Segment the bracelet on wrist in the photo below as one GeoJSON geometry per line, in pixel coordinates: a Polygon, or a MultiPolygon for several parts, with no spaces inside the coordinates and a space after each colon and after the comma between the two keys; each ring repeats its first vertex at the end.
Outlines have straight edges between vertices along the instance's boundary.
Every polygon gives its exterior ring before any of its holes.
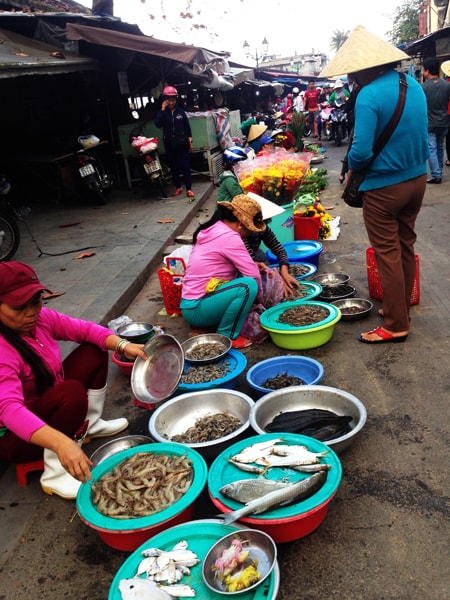
{"type": "Polygon", "coordinates": [[[121,338],[117,343],[115,349],[116,352],[123,355],[125,347],[130,343],[128,340],[121,338]]]}

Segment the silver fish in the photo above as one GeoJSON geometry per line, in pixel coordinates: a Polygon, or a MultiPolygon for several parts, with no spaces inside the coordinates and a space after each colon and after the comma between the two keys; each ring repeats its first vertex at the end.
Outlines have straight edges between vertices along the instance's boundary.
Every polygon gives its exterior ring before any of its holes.
{"type": "Polygon", "coordinates": [[[229,462],[238,468],[243,471],[261,475],[265,473],[266,469],[262,467],[258,467],[249,463],[244,463],[237,461],[232,457],[228,459],[229,462]]]}
{"type": "MultiPolygon", "coordinates": [[[[176,597],[176,598],[195,597],[197,592],[192,587],[187,584],[175,584],[173,585],[167,585],[169,586],[160,585],[159,588],[163,591],[167,591],[171,598],[176,597]]],[[[152,595],[151,600],[155,600],[152,595]]]]}
{"type": "Polygon", "coordinates": [[[258,479],[245,479],[232,482],[225,485],[220,488],[219,491],[223,496],[245,504],[253,500],[260,498],[270,492],[281,489],[294,484],[287,482],[260,478],[258,479]]]}
{"type": "Polygon", "coordinates": [[[218,517],[221,518],[224,525],[230,524],[248,515],[253,515],[262,513],[274,508],[291,504],[309,497],[319,490],[324,483],[327,477],[327,472],[323,471],[314,474],[310,477],[280,489],[271,492],[262,497],[247,503],[241,508],[227,513],[219,514],[218,517]]]}
{"type": "Polygon", "coordinates": [[[260,458],[256,460],[256,464],[268,467],[285,467],[301,465],[316,464],[320,462],[320,458],[326,455],[327,451],[320,453],[313,453],[306,450],[300,453],[283,456],[271,455],[260,458]]]}
{"type": "Polygon", "coordinates": [[[246,447],[239,453],[231,457],[233,461],[247,463],[255,462],[255,459],[259,458],[266,455],[276,443],[283,441],[283,438],[275,438],[262,442],[256,443],[250,446],[246,447]]]}

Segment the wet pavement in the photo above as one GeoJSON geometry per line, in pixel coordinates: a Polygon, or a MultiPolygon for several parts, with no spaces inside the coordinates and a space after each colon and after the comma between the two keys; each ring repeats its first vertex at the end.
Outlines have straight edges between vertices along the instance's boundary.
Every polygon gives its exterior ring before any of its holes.
{"type": "MultiPolygon", "coordinates": [[[[341,455],[343,479],[324,521],[312,535],[279,546],[280,600],[362,599],[367,600],[409,600],[413,598],[444,600],[450,588],[448,552],[449,527],[448,440],[449,340],[449,269],[450,167],[441,186],[429,186],[417,225],[418,239],[416,250],[420,258],[420,303],[411,308],[411,333],[405,344],[364,345],[356,341],[359,333],[379,325],[377,300],[367,321],[339,322],[332,339],[327,345],[299,353],[319,360],[326,370],[321,384],[346,390],[360,399],[368,410],[368,421],[357,441],[341,455]]],[[[194,180],[195,204],[184,198],[162,200],[127,191],[116,191],[109,204],[101,208],[84,203],[80,205],[35,206],[28,221],[37,244],[25,232],[16,259],[31,263],[52,291],[65,293],[48,301],[49,307],[105,323],[121,314],[160,325],[183,342],[189,329],[180,317],[167,317],[156,272],[164,252],[182,232],[188,235],[212,213],[216,191],[207,179],[194,180]],[[74,259],[81,252],[96,252],[92,257],[74,259]]],[[[114,576],[128,554],[109,547],[76,516],[75,504],[41,493],[38,472],[29,475],[27,488],[18,486],[11,466],[0,476],[0,600],[61,598],[106,599],[114,576]]],[[[329,187],[322,193],[322,204],[333,208],[331,214],[341,216],[340,238],[324,242],[318,272],[347,272],[360,297],[368,297],[365,250],[368,244],[360,210],[348,208],[340,199],[339,172],[344,149],[325,143],[328,157],[320,166],[328,170],[329,187]]],[[[107,416],[126,416],[130,422],[129,433],[148,434],[149,411],[134,406],[129,379],[111,362],[107,416]]],[[[249,367],[266,358],[288,353],[268,342],[245,350],[249,367]]],[[[205,492],[196,504],[196,518],[208,518],[216,513],[205,492]]],[[[254,397],[242,374],[236,388],[254,397]]],[[[102,444],[98,439],[85,447],[89,454],[102,444]]]]}

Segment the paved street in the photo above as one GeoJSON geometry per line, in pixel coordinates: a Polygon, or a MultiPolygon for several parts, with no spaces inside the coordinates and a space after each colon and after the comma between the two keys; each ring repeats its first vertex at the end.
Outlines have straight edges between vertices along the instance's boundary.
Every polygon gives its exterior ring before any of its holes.
{"type": "MultiPolygon", "coordinates": [[[[322,347],[303,352],[323,363],[325,374],[321,384],[346,390],[361,399],[368,411],[368,422],[357,442],[341,456],[344,477],[323,524],[308,537],[278,547],[281,583],[278,600],[381,600],[446,600],[450,586],[448,551],[449,523],[448,395],[449,391],[449,318],[450,272],[448,259],[450,208],[450,167],[442,185],[428,187],[418,222],[416,250],[420,257],[420,303],[412,308],[412,332],[404,344],[371,346],[358,343],[358,334],[379,324],[376,301],[368,321],[338,323],[332,340],[322,347]]],[[[162,201],[120,191],[106,207],[62,206],[34,209],[29,222],[40,247],[53,254],[94,245],[95,256],[73,261],[78,252],[59,256],[39,255],[26,233],[16,258],[33,264],[43,281],[63,295],[48,302],[54,308],[103,322],[121,314],[160,325],[183,342],[189,330],[181,318],[164,316],[161,292],[155,272],[165,247],[184,230],[189,233],[212,212],[216,193],[205,179],[194,182],[198,205],[188,204],[187,199],[162,201]],[[63,228],[59,227],[76,222],[81,224],[63,228]],[[168,218],[174,223],[157,223],[168,218]]],[[[64,598],[98,600],[107,598],[111,581],[128,554],[111,549],[76,516],[74,503],[42,494],[38,473],[30,474],[27,488],[18,487],[11,467],[0,478],[0,600],[30,600],[64,598]]],[[[368,243],[360,211],[343,205],[337,176],[345,149],[326,144],[328,157],[321,166],[328,170],[329,185],[322,195],[323,205],[333,207],[332,214],[341,216],[341,232],[337,241],[325,241],[318,272],[346,272],[362,297],[368,297],[365,253],[368,243]]],[[[126,416],[130,422],[129,433],[148,434],[149,411],[134,407],[129,380],[111,363],[109,416],[126,416]]],[[[287,353],[268,342],[245,350],[249,367],[262,359],[287,353]]],[[[196,518],[206,518],[217,513],[204,493],[197,505],[196,518]]],[[[252,395],[241,375],[237,388],[252,395]]],[[[85,447],[89,454],[102,443],[98,440],[85,447]]]]}

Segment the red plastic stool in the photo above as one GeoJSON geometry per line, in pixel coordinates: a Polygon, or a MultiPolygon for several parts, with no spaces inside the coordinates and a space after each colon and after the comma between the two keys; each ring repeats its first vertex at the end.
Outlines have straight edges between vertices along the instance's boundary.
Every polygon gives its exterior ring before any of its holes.
{"type": "Polygon", "coordinates": [[[41,470],[42,472],[44,469],[44,460],[42,459],[40,460],[18,464],[15,465],[16,471],[17,482],[19,486],[27,486],[27,475],[29,472],[41,470]]]}

